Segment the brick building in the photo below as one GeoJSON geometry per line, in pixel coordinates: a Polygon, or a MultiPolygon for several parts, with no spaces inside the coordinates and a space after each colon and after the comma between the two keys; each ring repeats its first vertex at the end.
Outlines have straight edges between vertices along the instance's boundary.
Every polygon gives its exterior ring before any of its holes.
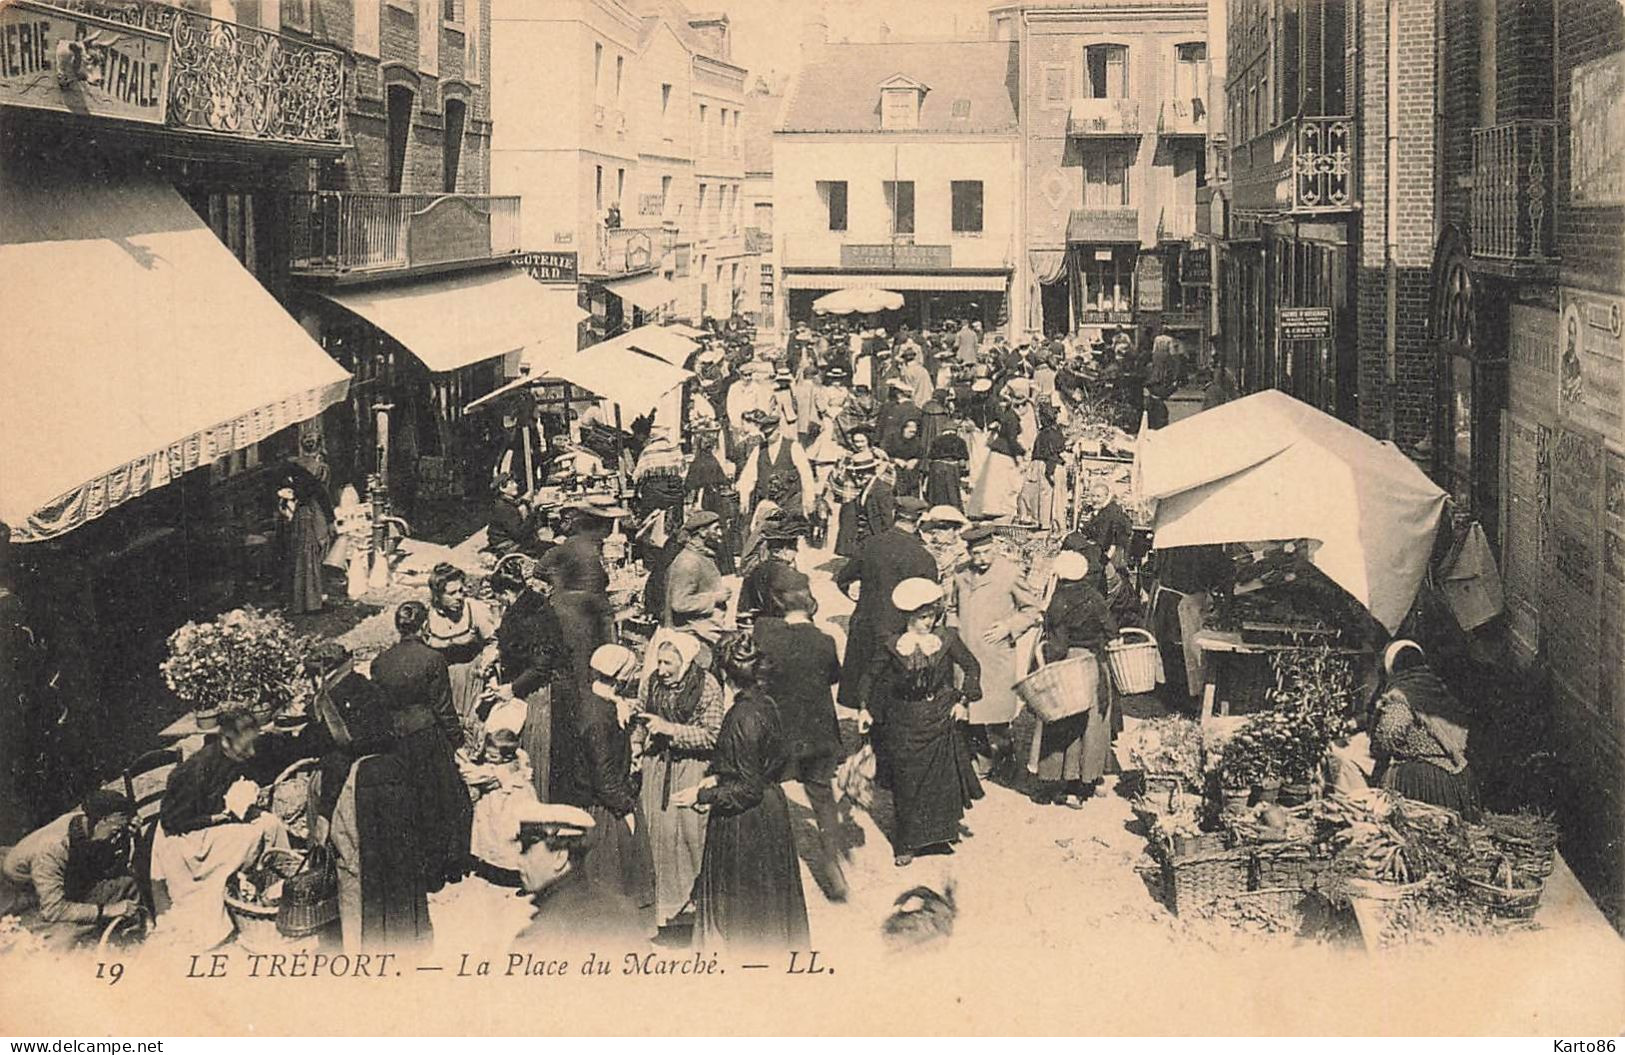
{"type": "Polygon", "coordinates": [[[1436,248],[1429,273],[1427,341],[1400,382],[1400,405],[1426,404],[1430,467],[1458,505],[1483,523],[1498,552],[1506,588],[1506,636],[1516,656],[1550,670],[1560,753],[1587,806],[1564,818],[1571,837],[1566,849],[1583,875],[1611,877],[1612,889],[1592,887],[1617,914],[1622,904],[1621,736],[1625,723],[1625,348],[1625,173],[1618,142],[1625,125],[1625,10],[1612,0],[1562,0],[1552,5],[1496,0],[1445,0],[1435,23],[1440,53],[1436,248]]]}

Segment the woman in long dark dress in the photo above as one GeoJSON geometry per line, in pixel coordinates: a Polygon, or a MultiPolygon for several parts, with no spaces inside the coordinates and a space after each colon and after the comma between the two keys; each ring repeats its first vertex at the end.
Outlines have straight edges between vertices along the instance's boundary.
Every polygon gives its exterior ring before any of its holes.
{"type": "Polygon", "coordinates": [[[894,864],[906,867],[921,851],[950,850],[960,837],[960,823],[966,810],[984,794],[958,723],[969,721],[968,704],[981,698],[980,667],[973,654],[953,630],[939,625],[943,592],[938,583],[925,579],[906,579],[893,590],[893,605],[909,616],[906,631],[887,640],[877,652],[860,689],[859,732],[872,729],[878,752],[888,758],[895,813],[894,864]],[[961,679],[956,686],[956,667],[961,679]]]}
{"type": "Polygon", "coordinates": [[[381,691],[366,678],[352,672],[332,687],[319,707],[331,737],[310,787],[309,809],[312,820],[312,843],[331,846],[338,870],[342,944],[347,953],[429,942],[433,938],[426,893],[430,878],[418,826],[412,823],[416,799],[412,763],[406,750],[408,739],[395,736],[394,718],[381,691]]]}
{"type": "Polygon", "coordinates": [[[959,436],[954,422],[950,418],[943,426],[943,431],[932,442],[928,451],[928,463],[925,478],[925,499],[930,506],[946,505],[961,510],[963,503],[962,482],[969,459],[969,450],[963,438],[959,436]]]}
{"type": "Polygon", "coordinates": [[[922,483],[922,464],[925,451],[919,435],[919,422],[913,418],[902,422],[897,431],[888,441],[885,448],[896,467],[896,477],[895,494],[919,497],[922,483]]]}
{"type": "Polygon", "coordinates": [[[650,925],[655,902],[653,864],[637,785],[632,776],[632,753],[626,724],[634,704],[620,695],[620,685],[636,668],[636,654],[622,645],[610,644],[599,647],[590,659],[594,679],[593,692],[577,703],[575,741],[580,751],[579,764],[572,769],[574,786],[567,789],[561,801],[586,809],[597,823],[588,837],[584,868],[588,880],[628,898],[645,916],[650,925]]]}
{"type": "Polygon", "coordinates": [[[709,773],[698,787],[674,794],[673,802],[708,811],[705,848],[696,888],[696,941],[699,946],[772,949],[805,948],[810,940],[806,906],[786,799],[778,782],[789,759],[776,704],[762,689],[763,661],[752,637],[739,633],[721,646],[721,665],[735,698],[723,721],[709,773]]]}
{"type": "Polygon", "coordinates": [[[1480,811],[1475,781],[1467,759],[1468,728],[1466,711],[1431,669],[1420,646],[1408,639],[1391,642],[1384,654],[1384,684],[1374,704],[1370,738],[1375,765],[1373,781],[1406,797],[1457,811],[1468,821],[1477,821],[1480,811]]]}
{"type": "MultiPolygon", "coordinates": [[[[533,787],[540,802],[559,802],[558,791],[569,784],[576,757],[574,704],[576,699],[574,667],[560,621],[547,596],[528,582],[512,557],[490,577],[491,589],[506,606],[496,637],[503,682],[498,693],[526,701],[527,712],[519,743],[531,762],[533,787]]],[[[526,562],[524,571],[535,572],[526,562]]]]}
{"type": "Polygon", "coordinates": [[[330,500],[318,479],[303,468],[294,467],[296,471],[290,471],[279,494],[281,513],[285,521],[288,613],[299,614],[322,611],[324,604],[322,562],[332,541],[332,508],[330,500]]]}
{"type": "Polygon", "coordinates": [[[1040,782],[1032,797],[1039,804],[1057,804],[1080,810],[1105,775],[1117,718],[1114,692],[1103,662],[1105,645],[1118,631],[1106,600],[1089,578],[1091,570],[1087,557],[1074,550],[1063,550],[1055,559],[1053,567],[1057,582],[1044,616],[1042,651],[1046,663],[1081,658],[1086,684],[1093,683],[1093,703],[1078,713],[1052,722],[1038,721],[1028,766],[1040,782]]]}

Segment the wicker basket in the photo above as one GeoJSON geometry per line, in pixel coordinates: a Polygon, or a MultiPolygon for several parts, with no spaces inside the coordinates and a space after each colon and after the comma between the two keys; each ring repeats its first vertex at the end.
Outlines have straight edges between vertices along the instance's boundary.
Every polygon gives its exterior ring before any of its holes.
{"type": "Polygon", "coordinates": [[[1124,694],[1145,694],[1155,691],[1158,654],[1158,645],[1153,635],[1141,628],[1131,627],[1123,629],[1119,639],[1106,645],[1108,664],[1118,691],[1124,694]],[[1129,635],[1140,635],[1144,640],[1131,640],[1129,635]]]}
{"type": "MultiPolygon", "coordinates": [[[[289,940],[279,933],[277,926],[278,905],[246,902],[232,892],[237,875],[235,871],[228,879],[224,896],[225,908],[236,927],[238,943],[246,950],[252,952],[285,950],[289,945],[289,940]]],[[[303,855],[293,851],[272,849],[262,855],[261,862],[272,868],[285,879],[297,873],[303,864],[303,855]]]]}
{"type": "Polygon", "coordinates": [[[1555,863],[1556,849],[1556,840],[1530,841],[1492,833],[1489,838],[1496,850],[1509,862],[1515,873],[1543,880],[1551,875],[1555,863]]]}
{"type": "Polygon", "coordinates": [[[1176,915],[1224,899],[1233,898],[1247,891],[1250,871],[1250,854],[1245,850],[1228,850],[1177,858],[1163,857],[1162,866],[1165,893],[1170,907],[1176,915]]]}
{"type": "Polygon", "coordinates": [[[1252,847],[1250,886],[1255,890],[1276,889],[1310,890],[1314,888],[1316,879],[1330,862],[1330,858],[1316,854],[1312,846],[1299,843],[1273,845],[1257,845],[1252,847]]]}
{"type": "Polygon", "coordinates": [[[1094,706],[1099,677],[1098,664],[1092,655],[1082,655],[1043,665],[1014,684],[1014,691],[1042,721],[1051,722],[1078,714],[1094,706]]]}
{"type": "Polygon", "coordinates": [[[1469,896],[1495,914],[1506,918],[1529,919],[1535,915],[1539,908],[1544,890],[1544,880],[1535,878],[1533,887],[1505,887],[1496,882],[1467,877],[1465,882],[1469,896]]]}

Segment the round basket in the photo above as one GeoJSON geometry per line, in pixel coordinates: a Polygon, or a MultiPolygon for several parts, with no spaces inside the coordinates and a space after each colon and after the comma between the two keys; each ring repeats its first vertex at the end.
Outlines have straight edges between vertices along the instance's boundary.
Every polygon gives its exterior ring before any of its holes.
{"type": "MultiPolygon", "coordinates": [[[[233,872],[226,885],[224,901],[229,916],[237,928],[237,941],[248,951],[267,951],[285,948],[289,941],[279,933],[277,926],[279,904],[263,904],[244,901],[232,892],[238,872],[233,872]]],[[[303,863],[303,855],[293,851],[273,849],[261,856],[260,863],[275,871],[285,879],[297,874],[303,863]]]]}
{"type": "Polygon", "coordinates": [[[1497,915],[1509,918],[1528,919],[1534,916],[1539,907],[1544,890],[1544,881],[1536,878],[1532,887],[1505,887],[1495,882],[1466,877],[1465,881],[1470,897],[1497,915]]]}
{"type": "Polygon", "coordinates": [[[1084,655],[1046,664],[1014,684],[1013,689],[1023,702],[1043,721],[1051,722],[1076,715],[1092,707],[1095,702],[1098,674],[1098,666],[1093,656],[1084,655]]]}
{"type": "Polygon", "coordinates": [[[1107,658],[1113,680],[1119,692],[1125,694],[1147,694],[1155,690],[1158,646],[1153,635],[1141,628],[1130,627],[1123,630],[1119,639],[1106,645],[1107,658]],[[1130,635],[1138,635],[1142,640],[1131,639],[1130,635]]]}

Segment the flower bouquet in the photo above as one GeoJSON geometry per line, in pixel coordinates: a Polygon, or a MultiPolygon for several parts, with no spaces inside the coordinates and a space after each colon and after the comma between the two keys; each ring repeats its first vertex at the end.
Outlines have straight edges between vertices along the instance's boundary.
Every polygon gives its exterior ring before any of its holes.
{"type": "Polygon", "coordinates": [[[1176,778],[1183,790],[1198,791],[1202,782],[1202,736],[1199,723],[1176,715],[1145,722],[1123,737],[1128,741],[1128,755],[1131,765],[1144,773],[1148,780],[1159,777],[1176,778]]]}
{"type": "Polygon", "coordinates": [[[159,666],[166,685],[176,696],[193,707],[203,722],[229,702],[245,702],[263,721],[296,707],[308,693],[307,681],[300,676],[304,657],[311,645],[281,615],[244,607],[226,613],[209,622],[189,622],[175,631],[168,640],[169,655],[159,666]]]}

